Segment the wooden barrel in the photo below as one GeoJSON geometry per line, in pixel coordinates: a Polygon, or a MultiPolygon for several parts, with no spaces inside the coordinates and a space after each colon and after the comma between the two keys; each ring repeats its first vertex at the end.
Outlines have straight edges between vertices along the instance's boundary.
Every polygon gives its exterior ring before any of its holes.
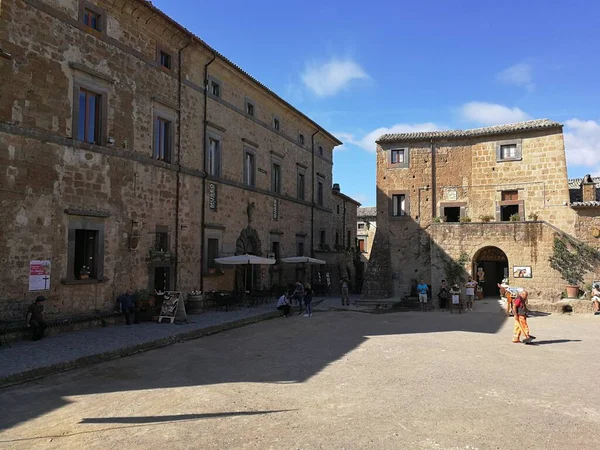
{"type": "Polygon", "coordinates": [[[204,295],[190,295],[187,297],[186,308],[186,312],[189,314],[199,314],[203,312],[204,300],[204,295]]]}

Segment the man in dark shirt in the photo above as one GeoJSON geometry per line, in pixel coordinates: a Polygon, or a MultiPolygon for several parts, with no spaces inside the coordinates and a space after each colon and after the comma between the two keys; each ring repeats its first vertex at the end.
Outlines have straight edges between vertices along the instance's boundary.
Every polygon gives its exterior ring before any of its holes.
{"type": "Polygon", "coordinates": [[[118,301],[120,304],[121,310],[125,317],[127,325],[131,325],[131,315],[134,314],[134,319],[135,323],[138,323],[137,317],[135,317],[135,305],[133,297],[133,292],[129,289],[126,293],[118,297],[118,301]]]}
{"type": "Polygon", "coordinates": [[[35,341],[42,339],[44,335],[44,332],[47,326],[43,316],[44,315],[44,311],[42,303],[47,299],[42,296],[38,296],[33,304],[30,305],[27,311],[26,318],[26,323],[27,327],[32,329],[32,339],[35,341]]]}

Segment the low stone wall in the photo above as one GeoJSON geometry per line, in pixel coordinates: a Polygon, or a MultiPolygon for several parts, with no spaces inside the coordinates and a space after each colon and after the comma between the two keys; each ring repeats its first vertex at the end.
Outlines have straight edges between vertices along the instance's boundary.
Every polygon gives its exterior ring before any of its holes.
{"type": "Polygon", "coordinates": [[[530,311],[535,311],[556,314],[563,314],[567,313],[578,314],[593,314],[593,305],[590,300],[580,299],[563,299],[556,302],[551,302],[540,300],[531,300],[528,302],[530,311]]]}

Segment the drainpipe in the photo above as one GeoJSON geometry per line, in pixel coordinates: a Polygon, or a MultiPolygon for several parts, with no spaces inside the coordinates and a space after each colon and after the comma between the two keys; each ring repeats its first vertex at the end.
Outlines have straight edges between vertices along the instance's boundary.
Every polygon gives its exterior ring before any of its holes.
{"type": "Polygon", "coordinates": [[[436,201],[436,155],[435,150],[434,141],[435,140],[431,139],[431,159],[432,157],[431,164],[431,174],[432,178],[431,182],[432,196],[432,219],[436,217],[437,208],[436,201]]]}
{"type": "Polygon", "coordinates": [[[177,290],[178,282],[179,243],[180,213],[180,199],[181,167],[182,169],[181,160],[181,123],[182,115],[181,111],[182,107],[182,97],[183,77],[182,60],[183,52],[192,42],[191,38],[178,53],[178,105],[177,146],[177,161],[176,184],[176,200],[175,223],[175,257],[174,290],[177,290]]]}
{"type": "MultiPolygon", "coordinates": [[[[314,139],[316,135],[321,131],[318,129],[311,135],[311,147],[312,149],[311,154],[312,160],[312,174],[311,178],[312,182],[311,195],[311,257],[315,258],[314,249],[314,215],[315,201],[314,197],[315,183],[315,145],[314,139]]],[[[312,280],[312,269],[311,271],[311,282],[312,280]]]]}
{"type": "Polygon", "coordinates": [[[201,241],[200,266],[201,273],[200,274],[200,292],[204,292],[203,282],[204,282],[203,272],[204,252],[205,230],[205,208],[206,178],[206,165],[207,143],[206,135],[207,131],[207,113],[208,75],[208,68],[216,58],[216,53],[213,52],[212,58],[204,67],[204,109],[203,116],[204,114],[203,123],[203,154],[202,163],[203,173],[201,195],[201,208],[202,216],[200,237],[201,241]]]}

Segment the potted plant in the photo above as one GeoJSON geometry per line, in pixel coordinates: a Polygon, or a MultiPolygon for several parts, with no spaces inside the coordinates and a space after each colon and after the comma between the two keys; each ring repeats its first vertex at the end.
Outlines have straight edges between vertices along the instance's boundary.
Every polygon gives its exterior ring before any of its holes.
{"type": "Polygon", "coordinates": [[[442,223],[446,221],[446,217],[444,216],[437,216],[439,217],[434,217],[433,220],[434,223],[442,223]]]}
{"type": "Polygon", "coordinates": [[[509,217],[510,221],[515,222],[521,221],[521,218],[519,214],[517,213],[513,214],[509,217]]]}
{"type": "Polygon", "coordinates": [[[599,252],[583,243],[575,241],[565,236],[561,237],[555,236],[553,247],[553,252],[549,259],[550,266],[561,274],[562,277],[568,284],[566,288],[568,298],[577,298],[579,291],[579,286],[583,283],[584,275],[592,269],[600,261],[599,252]]]}
{"type": "Polygon", "coordinates": [[[82,280],[88,279],[90,274],[90,268],[87,266],[82,266],[79,272],[79,279],[82,280]]]}
{"type": "Polygon", "coordinates": [[[462,217],[460,219],[461,224],[462,223],[470,223],[472,221],[470,217],[466,216],[462,217]]]}
{"type": "Polygon", "coordinates": [[[485,223],[488,223],[494,220],[494,216],[490,215],[482,215],[481,217],[480,215],[480,220],[485,223]]]}
{"type": "Polygon", "coordinates": [[[538,221],[539,216],[538,215],[537,213],[530,213],[528,217],[529,217],[530,220],[534,221],[538,221]]]}

